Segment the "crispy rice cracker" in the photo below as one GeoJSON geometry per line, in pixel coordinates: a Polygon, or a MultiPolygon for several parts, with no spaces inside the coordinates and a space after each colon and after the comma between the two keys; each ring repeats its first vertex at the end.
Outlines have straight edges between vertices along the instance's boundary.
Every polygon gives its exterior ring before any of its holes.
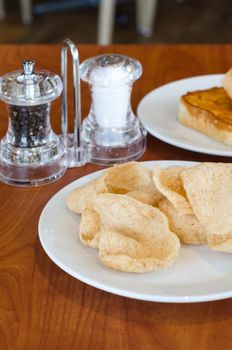
{"type": "Polygon", "coordinates": [[[107,193],[94,196],[87,204],[89,210],[94,211],[99,216],[101,224],[100,232],[92,228],[93,234],[87,229],[88,235],[92,241],[97,233],[97,238],[100,258],[103,263],[108,266],[122,271],[133,272],[142,272],[161,269],[169,266],[174,263],[178,255],[180,247],[179,238],[169,230],[168,221],[165,215],[157,208],[142,203],[128,196],[107,193]]]}
{"type": "Polygon", "coordinates": [[[108,171],[105,178],[105,182],[109,192],[117,194],[125,194],[130,193],[131,196],[137,199],[147,203],[152,203],[152,205],[157,205],[159,200],[163,197],[157,189],[154,184],[152,180],[152,174],[150,170],[142,167],[139,162],[130,162],[126,163],[112,167],[108,171]]]}
{"type": "Polygon", "coordinates": [[[72,211],[79,214],[82,213],[82,212],[85,207],[86,203],[90,198],[96,194],[104,193],[108,192],[107,188],[105,184],[105,175],[104,175],[99,178],[95,179],[80,187],[70,192],[68,195],[66,203],[68,208],[72,211]]]}
{"type": "Polygon", "coordinates": [[[210,247],[217,250],[232,252],[232,172],[232,164],[218,163],[203,163],[192,168],[187,169],[182,172],[181,175],[187,195],[196,216],[208,232],[208,242],[210,247]]]}
{"type": "Polygon", "coordinates": [[[158,206],[161,211],[167,216],[169,222],[169,226],[172,232],[174,232],[179,238],[182,243],[193,245],[207,244],[207,232],[204,227],[199,221],[194,214],[185,214],[183,215],[176,210],[170,201],[166,197],[160,201],[158,206]]]}
{"type": "Polygon", "coordinates": [[[185,167],[177,166],[172,166],[174,167],[162,168],[156,167],[153,171],[153,180],[158,190],[172,203],[176,210],[182,214],[193,214],[192,209],[185,192],[180,174],[185,167]]]}

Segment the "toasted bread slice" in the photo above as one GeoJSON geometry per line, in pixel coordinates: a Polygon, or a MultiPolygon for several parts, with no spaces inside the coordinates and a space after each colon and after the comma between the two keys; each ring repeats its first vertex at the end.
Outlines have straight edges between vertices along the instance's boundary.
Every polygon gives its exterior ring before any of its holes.
{"type": "Polygon", "coordinates": [[[221,87],[214,87],[210,89],[189,92],[181,97],[179,109],[179,118],[180,122],[189,127],[197,130],[214,139],[225,143],[232,146],[232,101],[226,91],[221,87]]]}
{"type": "Polygon", "coordinates": [[[232,67],[225,75],[221,82],[223,87],[226,91],[227,93],[231,98],[232,100],[232,67]]]}

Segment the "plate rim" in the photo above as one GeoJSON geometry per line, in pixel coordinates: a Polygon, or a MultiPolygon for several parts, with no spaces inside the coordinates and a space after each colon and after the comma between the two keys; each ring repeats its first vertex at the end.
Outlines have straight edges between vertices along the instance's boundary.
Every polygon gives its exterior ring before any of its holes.
{"type": "MultiPolygon", "coordinates": [[[[38,225],[38,235],[40,243],[43,249],[52,262],[56,264],[61,269],[72,277],[84,283],[100,290],[108,292],[117,295],[125,297],[132,299],[146,301],[154,302],[171,303],[191,303],[213,301],[225,299],[232,297],[232,289],[227,291],[220,292],[208,294],[202,294],[190,296],[175,296],[171,295],[164,296],[155,294],[155,295],[148,294],[134,293],[114,287],[108,286],[103,283],[96,281],[84,276],[84,275],[74,271],[64,264],[57,259],[45,244],[42,235],[42,225],[43,215],[45,215],[48,206],[54,201],[56,196],[62,195],[62,192],[66,192],[68,188],[73,186],[77,183],[81,182],[85,183],[90,180],[95,178],[106,170],[104,169],[90,173],[71,182],[60,189],[49,199],[43,208],[40,215],[38,225]]],[[[189,164],[193,165],[199,163],[194,161],[162,160],[154,160],[152,161],[144,161],[140,163],[144,165],[155,164],[163,164],[165,167],[165,163],[176,165],[180,165],[189,164]]],[[[89,246],[85,248],[90,249],[89,246]]]]}
{"type": "MultiPolygon", "coordinates": [[[[137,114],[145,129],[153,136],[166,143],[179,148],[199,153],[203,154],[219,156],[228,157],[232,157],[232,148],[227,150],[213,150],[207,149],[203,147],[197,146],[192,145],[190,140],[190,144],[183,143],[181,140],[179,141],[166,136],[161,132],[153,128],[149,125],[147,125],[146,121],[147,117],[142,115],[141,109],[142,109],[144,104],[146,104],[146,100],[152,96],[155,93],[159,92],[159,90],[163,89],[172,85],[175,86],[175,84],[188,82],[192,80],[215,78],[222,78],[225,74],[219,73],[217,74],[211,74],[194,76],[180,79],[162,85],[155,88],[147,93],[140,101],[137,107],[137,114]]],[[[202,136],[208,137],[208,136],[198,132],[197,130],[192,129],[192,131],[198,133],[202,136]]],[[[212,141],[220,145],[220,142],[213,139],[209,139],[212,141]]],[[[182,128],[187,128],[185,126],[181,124],[182,128]]],[[[226,145],[222,143],[222,145],[226,145]]]]}

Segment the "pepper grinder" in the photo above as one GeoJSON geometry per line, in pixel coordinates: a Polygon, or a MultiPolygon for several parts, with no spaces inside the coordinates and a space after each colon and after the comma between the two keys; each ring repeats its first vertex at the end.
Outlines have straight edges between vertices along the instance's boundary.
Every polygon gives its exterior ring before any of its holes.
{"type": "Polygon", "coordinates": [[[81,142],[86,145],[89,151],[89,161],[96,164],[105,165],[109,165],[134,160],[140,158],[144,152],[146,147],[146,132],[139,120],[132,111],[130,101],[132,85],[142,75],[142,66],[138,60],[123,55],[115,54],[110,54],[93,57],[84,61],[80,66],[80,76],[83,81],[89,83],[92,100],[90,111],[87,117],[83,120],[81,131],[81,142]]]}
{"type": "Polygon", "coordinates": [[[0,99],[7,104],[9,118],[8,129],[0,144],[0,180],[7,183],[17,185],[38,185],[53,181],[63,175],[66,168],[63,145],[59,136],[54,133],[50,124],[50,110],[51,102],[61,95],[62,89],[62,82],[59,76],[44,70],[34,71],[34,61],[27,60],[22,63],[24,69],[7,74],[0,78],[0,99]]]}

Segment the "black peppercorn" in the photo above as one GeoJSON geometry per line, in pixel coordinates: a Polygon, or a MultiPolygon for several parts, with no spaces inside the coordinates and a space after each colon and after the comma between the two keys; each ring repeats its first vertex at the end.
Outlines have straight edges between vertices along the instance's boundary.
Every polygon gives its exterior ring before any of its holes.
{"type": "Polygon", "coordinates": [[[12,138],[12,142],[14,146],[19,147],[35,147],[40,146],[46,143],[48,134],[50,130],[49,113],[49,104],[41,104],[43,105],[29,106],[23,106],[9,105],[10,126],[12,138]]]}

